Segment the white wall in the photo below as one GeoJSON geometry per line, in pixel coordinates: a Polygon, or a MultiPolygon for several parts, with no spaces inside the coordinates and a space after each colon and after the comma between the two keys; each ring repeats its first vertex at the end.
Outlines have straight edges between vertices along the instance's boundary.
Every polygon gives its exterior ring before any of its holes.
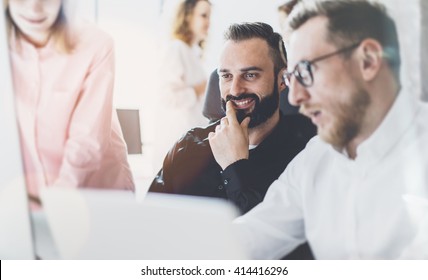
{"type": "Polygon", "coordinates": [[[97,8],[97,0],[69,0],[67,1],[73,5],[76,10],[76,16],[92,22],[96,22],[97,8]]]}
{"type": "Polygon", "coordinates": [[[422,18],[420,6],[420,3],[427,0],[384,0],[382,1],[388,8],[391,15],[396,22],[399,36],[400,46],[400,52],[402,60],[401,75],[401,80],[403,87],[409,90],[413,94],[421,98],[421,77],[420,73],[422,67],[420,58],[421,48],[421,18],[422,18]]]}
{"type": "Polygon", "coordinates": [[[420,76],[422,84],[423,100],[428,101],[428,1],[424,0],[420,0],[421,12],[422,16],[421,25],[421,41],[419,45],[420,47],[420,52],[419,52],[421,67],[422,70],[420,76]]]}

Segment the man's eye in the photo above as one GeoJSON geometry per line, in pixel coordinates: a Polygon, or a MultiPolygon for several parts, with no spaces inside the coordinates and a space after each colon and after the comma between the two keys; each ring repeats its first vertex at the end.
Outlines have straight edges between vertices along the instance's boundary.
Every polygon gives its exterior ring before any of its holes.
{"type": "Polygon", "coordinates": [[[256,77],[256,74],[254,73],[246,73],[245,76],[245,78],[250,79],[252,79],[256,77]]]}
{"type": "Polygon", "coordinates": [[[221,75],[221,78],[224,79],[229,79],[231,76],[231,74],[227,73],[225,73],[221,75]]]}

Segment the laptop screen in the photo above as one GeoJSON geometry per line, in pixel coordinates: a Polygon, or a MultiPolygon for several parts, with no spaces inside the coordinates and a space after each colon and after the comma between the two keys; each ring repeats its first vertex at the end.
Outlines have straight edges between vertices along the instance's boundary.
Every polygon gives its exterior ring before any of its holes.
{"type": "Polygon", "coordinates": [[[29,206],[27,196],[23,166],[20,149],[20,145],[17,122],[15,112],[15,104],[8,50],[8,46],[5,17],[4,12],[0,12],[0,110],[0,129],[1,133],[0,142],[0,259],[34,259],[34,253],[29,206]]]}
{"type": "Polygon", "coordinates": [[[88,259],[105,260],[118,259],[125,260],[138,259],[171,260],[194,259],[247,259],[246,253],[233,229],[231,221],[238,215],[238,211],[230,204],[224,200],[203,197],[150,193],[139,203],[131,192],[115,190],[99,190],[56,188],[46,188],[41,191],[41,196],[49,225],[59,253],[59,257],[63,259],[88,259]]]}

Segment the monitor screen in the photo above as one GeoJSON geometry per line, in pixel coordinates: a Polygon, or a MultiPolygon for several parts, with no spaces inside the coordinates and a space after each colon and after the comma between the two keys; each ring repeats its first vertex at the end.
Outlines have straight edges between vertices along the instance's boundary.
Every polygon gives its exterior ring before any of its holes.
{"type": "Polygon", "coordinates": [[[142,154],[142,142],[140,128],[140,124],[139,109],[116,109],[118,117],[121,127],[124,138],[127,145],[128,154],[142,154]]]}
{"type": "Polygon", "coordinates": [[[5,16],[4,12],[0,12],[0,122],[0,129],[1,133],[0,142],[0,259],[30,259],[34,258],[34,254],[29,207],[25,183],[23,166],[20,149],[20,144],[18,128],[15,112],[15,105],[12,78],[9,58],[5,16]]]}

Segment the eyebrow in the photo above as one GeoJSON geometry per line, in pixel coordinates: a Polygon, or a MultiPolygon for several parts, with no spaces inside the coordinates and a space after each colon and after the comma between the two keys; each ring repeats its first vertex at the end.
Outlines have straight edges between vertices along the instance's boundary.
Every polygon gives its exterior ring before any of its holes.
{"type": "MultiPolygon", "coordinates": [[[[240,69],[240,72],[257,71],[261,72],[264,71],[262,68],[255,66],[249,66],[251,67],[247,67],[240,69]]],[[[225,73],[230,72],[230,70],[222,68],[218,70],[218,73],[225,73]]]]}

